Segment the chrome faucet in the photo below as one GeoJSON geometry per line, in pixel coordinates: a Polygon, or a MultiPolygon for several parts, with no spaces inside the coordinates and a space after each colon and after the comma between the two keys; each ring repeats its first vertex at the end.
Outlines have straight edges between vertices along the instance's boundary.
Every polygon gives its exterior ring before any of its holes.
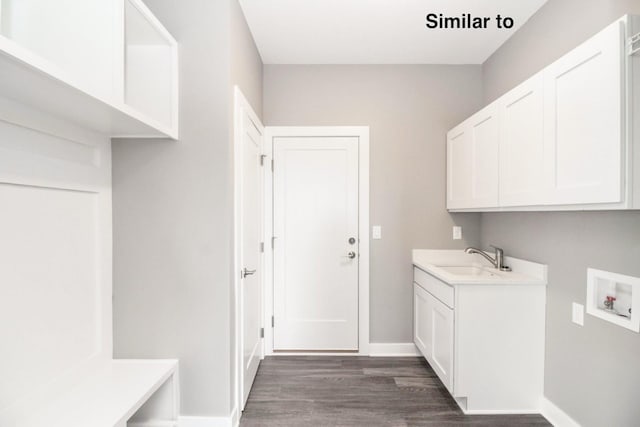
{"type": "Polygon", "coordinates": [[[491,245],[490,246],[495,249],[495,257],[493,258],[485,252],[479,249],[471,247],[466,248],[465,251],[468,254],[477,254],[481,255],[487,259],[496,269],[503,271],[509,271],[512,269],[509,267],[504,265],[504,252],[501,248],[491,245]]]}

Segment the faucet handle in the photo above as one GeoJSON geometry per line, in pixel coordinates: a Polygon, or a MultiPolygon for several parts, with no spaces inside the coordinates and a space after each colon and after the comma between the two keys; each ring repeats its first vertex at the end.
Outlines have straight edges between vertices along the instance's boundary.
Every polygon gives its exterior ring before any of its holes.
{"type": "Polygon", "coordinates": [[[488,245],[496,251],[496,253],[504,253],[503,249],[499,247],[492,245],[488,245]]]}

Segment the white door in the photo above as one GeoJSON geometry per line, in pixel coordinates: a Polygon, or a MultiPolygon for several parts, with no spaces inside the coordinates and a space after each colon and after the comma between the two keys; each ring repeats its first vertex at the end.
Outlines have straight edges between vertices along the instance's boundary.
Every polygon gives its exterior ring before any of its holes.
{"type": "Polygon", "coordinates": [[[544,126],[543,101],[544,97],[543,84],[543,77],[541,73],[526,81],[500,99],[501,129],[499,155],[500,168],[499,197],[500,206],[516,206],[539,205],[544,203],[545,190],[544,167],[544,126]]]}
{"type": "Polygon", "coordinates": [[[274,206],[274,330],[274,350],[358,350],[358,265],[359,261],[358,208],[358,137],[279,137],[274,139],[274,206]]]}
{"type": "Polygon", "coordinates": [[[621,126],[623,75],[621,55],[623,50],[621,23],[616,22],[545,69],[544,73],[545,97],[545,153],[550,192],[549,204],[609,203],[621,201],[622,195],[622,142],[624,137],[621,126]]]}
{"type": "Polygon", "coordinates": [[[241,203],[241,225],[240,229],[241,257],[240,267],[242,268],[240,289],[241,313],[241,348],[242,362],[241,371],[242,405],[243,409],[257,372],[262,353],[261,339],[262,317],[262,255],[261,251],[262,233],[263,204],[262,195],[262,181],[263,175],[261,163],[261,153],[262,135],[256,124],[250,118],[243,110],[242,115],[241,136],[242,140],[241,203]]]}

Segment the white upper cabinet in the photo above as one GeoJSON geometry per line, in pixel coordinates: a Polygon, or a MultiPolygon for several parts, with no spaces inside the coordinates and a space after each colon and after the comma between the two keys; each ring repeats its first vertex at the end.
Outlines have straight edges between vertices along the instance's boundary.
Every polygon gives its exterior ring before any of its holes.
{"type": "Polygon", "coordinates": [[[139,0],[0,0],[0,97],[4,97],[91,130],[113,137],[168,137],[176,139],[178,135],[178,68],[177,43],[143,3],[139,0]]]}
{"type": "Polygon", "coordinates": [[[622,23],[616,22],[548,67],[544,70],[545,102],[544,108],[545,124],[545,162],[548,169],[546,175],[550,182],[550,192],[547,196],[548,203],[556,205],[567,204],[602,203],[621,202],[622,193],[622,162],[621,158],[623,141],[623,62],[624,56],[622,23]]]}
{"type": "Polygon", "coordinates": [[[540,204],[544,201],[545,183],[544,175],[543,116],[543,75],[538,74],[520,85],[500,99],[499,104],[500,117],[499,168],[499,205],[504,206],[519,206],[540,204]]]}
{"type": "Polygon", "coordinates": [[[452,209],[467,207],[478,208],[496,206],[498,199],[498,147],[499,125],[496,105],[493,105],[476,114],[456,128],[449,132],[447,142],[448,164],[448,191],[447,208],[452,209]]]}
{"type": "Polygon", "coordinates": [[[45,60],[65,74],[81,88],[94,91],[98,95],[106,97],[113,96],[113,75],[112,64],[116,47],[113,41],[113,24],[116,19],[116,8],[114,2],[101,0],[83,0],[79,1],[69,0],[58,1],[36,0],[0,0],[1,21],[0,26],[0,34],[45,60]]]}
{"type": "Polygon", "coordinates": [[[640,116],[632,114],[633,107],[640,102],[640,53],[630,52],[640,43],[631,41],[632,35],[640,30],[640,17],[625,16],[471,117],[448,133],[447,207],[451,210],[483,211],[500,210],[561,210],[640,209],[640,156],[633,157],[640,149],[640,133],[632,131],[640,121],[640,116]]]}

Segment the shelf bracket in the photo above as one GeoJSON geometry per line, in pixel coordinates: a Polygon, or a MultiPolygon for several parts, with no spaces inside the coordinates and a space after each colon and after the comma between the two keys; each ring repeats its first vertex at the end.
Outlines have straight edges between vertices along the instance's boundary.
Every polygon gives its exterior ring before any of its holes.
{"type": "Polygon", "coordinates": [[[628,40],[628,55],[631,56],[635,55],[636,53],[640,52],[640,33],[636,33],[635,35],[631,36],[628,40]]]}

